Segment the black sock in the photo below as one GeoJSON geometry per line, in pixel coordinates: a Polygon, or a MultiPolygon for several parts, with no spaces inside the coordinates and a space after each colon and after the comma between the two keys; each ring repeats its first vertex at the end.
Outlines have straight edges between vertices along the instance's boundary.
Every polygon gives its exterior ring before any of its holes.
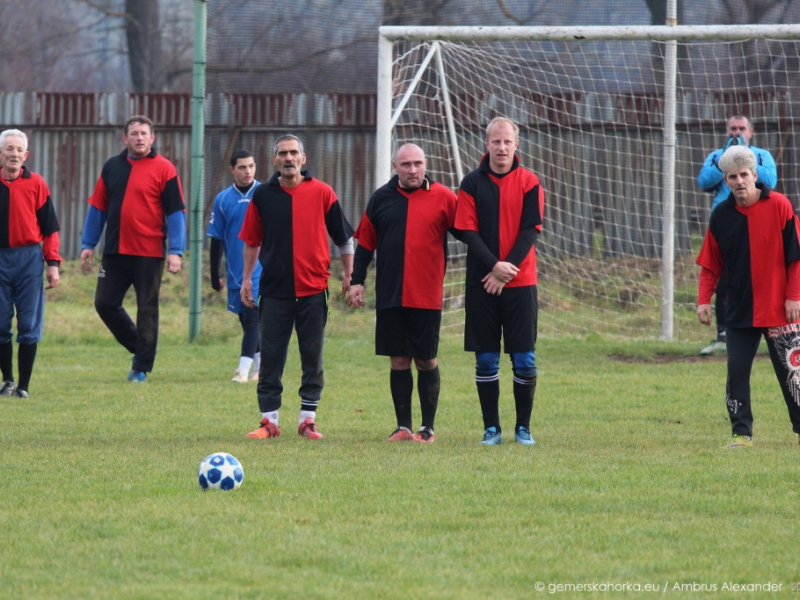
{"type": "Polygon", "coordinates": [[[19,380],[17,389],[27,391],[32,373],[37,350],[37,343],[32,344],[19,344],[18,354],[19,380]]]}
{"type": "Polygon", "coordinates": [[[425,371],[418,371],[418,392],[420,401],[422,418],[422,426],[427,427],[433,430],[434,422],[437,410],[440,391],[440,374],[438,366],[433,369],[425,371]]]}
{"type": "Polygon", "coordinates": [[[5,381],[14,381],[13,370],[13,352],[12,341],[10,340],[4,344],[0,344],[0,371],[2,371],[2,379],[5,381]]]}
{"type": "Polygon", "coordinates": [[[487,380],[487,377],[481,375],[481,380],[476,379],[476,384],[484,422],[484,428],[495,427],[498,433],[501,432],[499,417],[499,397],[500,393],[499,378],[499,373],[496,373],[492,378],[487,380]]]}
{"type": "Polygon", "coordinates": [[[524,378],[514,374],[514,394],[516,409],[517,420],[516,427],[522,426],[530,430],[530,421],[534,400],[537,377],[524,378]]]}
{"type": "Polygon", "coordinates": [[[390,372],[390,387],[392,398],[394,404],[398,427],[405,427],[412,430],[412,420],[411,403],[413,388],[413,376],[410,369],[396,370],[392,369],[390,372]]]}

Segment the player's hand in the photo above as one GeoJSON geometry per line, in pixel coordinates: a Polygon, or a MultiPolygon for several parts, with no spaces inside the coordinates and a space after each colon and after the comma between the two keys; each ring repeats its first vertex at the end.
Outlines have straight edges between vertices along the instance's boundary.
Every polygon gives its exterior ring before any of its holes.
{"type": "Polygon", "coordinates": [[[735,143],[739,143],[735,136],[731,135],[729,135],[725,145],[723,149],[723,152],[729,148],[729,147],[735,143]]]}
{"type": "Polygon", "coordinates": [[[743,134],[739,134],[737,137],[738,141],[738,145],[742,146],[747,147],[748,145],[743,134]]]}
{"type": "Polygon", "coordinates": [[[484,288],[489,294],[496,295],[500,295],[504,286],[505,286],[505,282],[501,281],[490,272],[481,280],[484,284],[484,288]]]}
{"type": "Polygon", "coordinates": [[[498,261],[492,269],[491,273],[496,279],[504,284],[508,282],[519,273],[519,268],[511,263],[503,261],[498,261]]]}
{"type": "Polygon", "coordinates": [[[254,308],[256,305],[255,300],[253,295],[252,282],[250,279],[244,279],[240,293],[241,300],[244,305],[250,308],[254,308]]]}
{"type": "Polygon", "coordinates": [[[216,279],[212,278],[211,281],[211,286],[214,291],[220,292],[224,287],[224,281],[222,278],[216,279]]]}
{"type": "Polygon", "coordinates": [[[55,288],[58,284],[60,279],[58,266],[49,266],[47,270],[47,276],[48,284],[45,289],[50,289],[55,288]]]}
{"type": "Polygon", "coordinates": [[[171,273],[176,274],[180,272],[182,267],[182,264],[180,255],[174,254],[169,254],[166,261],[167,265],[167,271],[171,273]]]}
{"type": "Polygon", "coordinates": [[[363,285],[351,285],[348,291],[347,306],[352,307],[357,307],[359,308],[363,306],[363,297],[364,289],[363,285]]]}
{"type": "Polygon", "coordinates": [[[350,282],[352,275],[345,274],[343,278],[340,298],[347,299],[349,303],[348,293],[351,288],[350,282]]]}
{"type": "Polygon", "coordinates": [[[785,302],[786,319],[791,323],[797,322],[800,317],[800,301],[795,301],[787,299],[785,302]]]}
{"type": "Polygon", "coordinates": [[[698,305],[696,313],[699,319],[700,323],[706,325],[710,325],[712,321],[712,309],[711,304],[702,304],[698,305]]]}
{"type": "Polygon", "coordinates": [[[91,271],[93,264],[93,260],[94,250],[86,248],[88,249],[83,249],[80,256],[81,266],[84,271],[87,272],[91,271]]]}

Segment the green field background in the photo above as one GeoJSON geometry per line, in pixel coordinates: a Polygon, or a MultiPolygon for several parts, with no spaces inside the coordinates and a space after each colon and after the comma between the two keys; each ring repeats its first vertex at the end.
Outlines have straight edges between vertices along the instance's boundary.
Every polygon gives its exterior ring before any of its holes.
{"type": "MultiPolygon", "coordinates": [[[[442,390],[434,445],[385,442],[395,423],[388,387],[388,359],[373,356],[371,313],[350,314],[334,303],[325,351],[326,387],[316,421],[325,438],[314,443],[297,436],[299,364],[294,340],[287,365],[281,438],[263,441],[243,437],[259,423],[254,384],[230,383],[239,355],[238,324],[232,316],[230,331],[187,344],[183,285],[165,276],[162,333],[156,367],[147,384],[129,384],[125,378],[131,357],[113,341],[91,307],[92,278],[65,264],[63,284],[48,294],[46,327],[28,399],[4,398],[0,401],[0,532],[0,598],[514,598],[703,597],[726,598],[800,597],[798,549],[798,467],[800,451],[768,359],[758,356],[753,375],[755,442],[753,449],[722,450],[730,433],[724,402],[725,362],[719,359],[699,360],[697,342],[627,342],[591,335],[580,338],[542,337],[536,351],[540,375],[531,427],[537,446],[519,447],[508,434],[502,446],[484,447],[472,356],[463,351],[459,334],[445,334],[439,350],[442,390]],[[232,452],[244,464],[245,482],[236,492],[202,492],[195,476],[201,459],[214,451],[232,452]]],[[[501,368],[501,419],[509,435],[514,422],[510,364],[504,359],[501,368]]],[[[415,394],[414,425],[420,424],[415,394]]]]}

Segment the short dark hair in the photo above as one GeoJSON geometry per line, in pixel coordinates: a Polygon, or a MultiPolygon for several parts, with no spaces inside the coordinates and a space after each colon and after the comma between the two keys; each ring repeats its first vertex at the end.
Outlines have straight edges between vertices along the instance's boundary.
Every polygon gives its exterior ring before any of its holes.
{"type": "Polygon", "coordinates": [[[726,122],[726,128],[731,120],[737,120],[744,119],[747,121],[747,125],[749,129],[753,129],[753,122],[748,116],[740,114],[730,116],[726,122]]]}
{"type": "Polygon", "coordinates": [[[124,126],[124,132],[127,136],[130,124],[134,123],[138,123],[143,124],[149,126],[151,133],[154,133],[154,126],[152,120],[146,116],[142,115],[134,115],[129,117],[124,126]]]}
{"type": "Polygon", "coordinates": [[[235,167],[239,159],[244,159],[253,157],[252,153],[246,150],[242,149],[238,149],[233,152],[230,158],[230,166],[235,167]]]}

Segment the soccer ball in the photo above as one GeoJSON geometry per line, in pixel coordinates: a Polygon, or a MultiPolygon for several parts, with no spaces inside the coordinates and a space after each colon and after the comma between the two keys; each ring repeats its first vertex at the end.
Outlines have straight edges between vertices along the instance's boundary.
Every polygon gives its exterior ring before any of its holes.
{"type": "Polygon", "coordinates": [[[214,489],[220,489],[226,491],[238,489],[242,484],[244,477],[243,469],[241,463],[233,456],[224,452],[216,452],[204,458],[199,467],[198,474],[199,484],[203,490],[214,489]]]}

